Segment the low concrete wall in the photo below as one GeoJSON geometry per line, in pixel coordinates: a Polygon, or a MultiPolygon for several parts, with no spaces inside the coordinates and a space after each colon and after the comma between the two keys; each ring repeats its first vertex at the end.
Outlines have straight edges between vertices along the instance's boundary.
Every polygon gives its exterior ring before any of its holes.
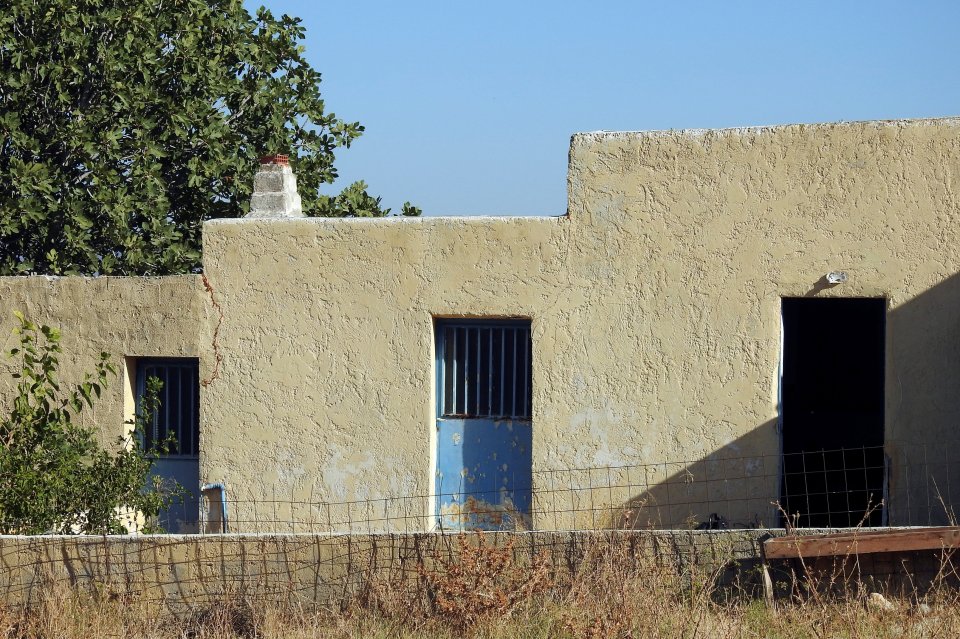
{"type": "MultiPolygon", "coordinates": [[[[0,537],[0,601],[12,606],[37,605],[52,594],[75,590],[109,598],[147,602],[152,610],[182,614],[201,611],[221,600],[241,598],[306,606],[343,601],[350,598],[372,575],[419,578],[421,566],[430,569],[456,558],[461,542],[455,534],[422,533],[414,534],[344,535],[293,534],[289,535],[131,536],[81,537],[76,536],[0,537]]],[[[466,542],[510,549],[514,561],[524,566],[536,557],[545,558],[557,572],[568,574],[595,566],[599,556],[627,562],[643,557],[720,584],[733,582],[757,593],[760,546],[767,535],[784,535],[784,530],[728,530],[720,531],[528,532],[467,534],[466,542]]],[[[936,573],[938,559],[933,553],[861,557],[858,573],[872,589],[898,589],[904,582],[919,587],[936,573]]],[[[789,593],[790,566],[782,561],[773,573],[781,594],[789,593]]]]}
{"type": "MultiPolygon", "coordinates": [[[[433,566],[458,554],[458,535],[433,533],[414,534],[342,535],[158,535],[86,537],[74,536],[0,536],[0,595],[9,606],[38,604],[46,596],[67,587],[115,598],[128,597],[154,602],[176,612],[202,609],[225,597],[237,596],[294,601],[303,604],[337,601],[349,596],[372,574],[417,574],[417,565],[433,566]]],[[[745,530],[741,531],[668,531],[615,533],[583,532],[488,533],[467,535],[469,543],[511,548],[515,560],[524,562],[542,553],[560,570],[576,570],[590,551],[603,544],[610,548],[621,546],[633,556],[649,555],[679,566],[721,564],[732,560],[757,558],[759,551],[758,539],[768,531],[745,530]]]]}

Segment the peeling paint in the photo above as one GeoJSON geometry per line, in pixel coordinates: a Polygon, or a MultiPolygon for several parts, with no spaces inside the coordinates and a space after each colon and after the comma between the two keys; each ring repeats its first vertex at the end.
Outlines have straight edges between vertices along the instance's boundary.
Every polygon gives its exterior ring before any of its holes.
{"type": "Polygon", "coordinates": [[[463,525],[470,528],[500,528],[502,512],[514,513],[514,519],[522,514],[530,518],[532,471],[530,452],[531,423],[511,420],[467,419],[442,418],[438,422],[438,472],[436,478],[436,492],[438,496],[438,514],[441,526],[447,528],[463,525]],[[497,514],[495,520],[481,515],[488,512],[497,514]],[[468,513],[461,516],[447,516],[454,513],[468,513]],[[509,424],[512,428],[497,428],[509,424]],[[520,443],[525,437],[526,445],[520,443]]]}
{"type": "Polygon", "coordinates": [[[452,501],[444,504],[440,510],[440,529],[450,528],[461,530],[530,530],[532,526],[530,515],[519,511],[506,495],[497,503],[488,502],[470,495],[463,503],[452,501]]]}

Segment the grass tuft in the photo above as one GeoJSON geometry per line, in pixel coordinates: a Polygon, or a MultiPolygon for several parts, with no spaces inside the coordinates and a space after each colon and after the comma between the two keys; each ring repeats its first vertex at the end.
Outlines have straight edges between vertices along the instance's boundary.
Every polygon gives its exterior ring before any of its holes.
{"type": "MultiPolygon", "coordinates": [[[[288,603],[293,597],[258,600],[242,593],[222,593],[218,603],[194,614],[175,616],[165,607],[109,592],[93,594],[52,586],[29,609],[0,608],[0,639],[86,639],[103,637],[161,639],[454,638],[502,639],[638,637],[731,638],[908,638],[960,636],[960,603],[954,579],[939,579],[929,590],[879,594],[840,561],[834,572],[812,571],[796,577],[773,606],[768,606],[749,583],[723,581],[723,569],[670,565],[613,540],[600,538],[584,547],[576,561],[550,561],[546,555],[517,551],[510,539],[504,544],[489,543],[483,536],[461,535],[442,553],[365,575],[361,586],[333,605],[323,606],[288,603]]],[[[950,553],[945,553],[942,574],[955,576],[950,553]]]]}

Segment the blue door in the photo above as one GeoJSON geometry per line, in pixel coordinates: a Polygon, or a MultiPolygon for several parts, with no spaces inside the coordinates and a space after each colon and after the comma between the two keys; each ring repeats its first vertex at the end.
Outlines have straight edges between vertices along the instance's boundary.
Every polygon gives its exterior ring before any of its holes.
{"type": "Polygon", "coordinates": [[[465,530],[526,529],[530,527],[532,468],[532,396],[532,346],[529,320],[441,320],[436,325],[438,404],[437,431],[438,450],[436,480],[438,526],[442,529],[465,530]]]}
{"type": "Polygon", "coordinates": [[[199,372],[198,360],[194,358],[143,358],[137,361],[137,410],[140,411],[140,401],[146,389],[147,380],[152,377],[159,379],[162,385],[159,395],[160,405],[152,417],[148,418],[143,440],[145,450],[153,451],[171,437],[175,442],[168,452],[155,454],[152,473],[161,477],[166,488],[171,489],[178,487],[183,491],[178,498],[159,514],[157,523],[165,532],[178,533],[197,532],[199,516],[199,372]]]}

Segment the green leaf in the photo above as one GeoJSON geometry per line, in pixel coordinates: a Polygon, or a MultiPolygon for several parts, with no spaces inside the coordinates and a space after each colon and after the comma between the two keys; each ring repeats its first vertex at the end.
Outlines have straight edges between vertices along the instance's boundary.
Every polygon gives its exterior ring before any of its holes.
{"type": "MultiPolygon", "coordinates": [[[[85,426],[73,419],[98,399],[107,380],[108,362],[102,361],[95,375],[91,375],[70,394],[60,395],[56,382],[58,344],[51,337],[59,337],[59,330],[44,326],[39,327],[19,314],[21,348],[32,355],[21,360],[22,368],[10,375],[15,379],[25,378],[31,382],[17,384],[11,412],[0,424],[4,443],[0,451],[0,534],[78,533],[99,534],[127,532],[127,524],[117,517],[117,509],[128,508],[149,518],[156,515],[176,495],[162,490],[152,478],[153,459],[138,445],[128,446],[126,440],[118,437],[115,451],[100,446],[92,426],[85,426]]],[[[138,416],[134,428],[142,432],[145,423],[138,416]]],[[[155,395],[147,398],[154,411],[158,403],[155,395]]]]}
{"type": "Polygon", "coordinates": [[[199,271],[201,264],[201,225],[208,218],[242,216],[248,206],[259,154],[286,151],[294,158],[304,209],[310,215],[382,216],[389,213],[378,197],[351,186],[335,196],[320,195],[319,188],[336,180],[335,152],[352,144],[364,129],[327,111],[320,90],[320,75],[304,59],[305,30],[297,18],[259,11],[253,17],[240,2],[193,1],[161,12],[153,2],[79,3],[64,9],[31,0],[10,0],[0,14],[0,233],[0,275],[29,274],[158,275],[199,271]]]}

